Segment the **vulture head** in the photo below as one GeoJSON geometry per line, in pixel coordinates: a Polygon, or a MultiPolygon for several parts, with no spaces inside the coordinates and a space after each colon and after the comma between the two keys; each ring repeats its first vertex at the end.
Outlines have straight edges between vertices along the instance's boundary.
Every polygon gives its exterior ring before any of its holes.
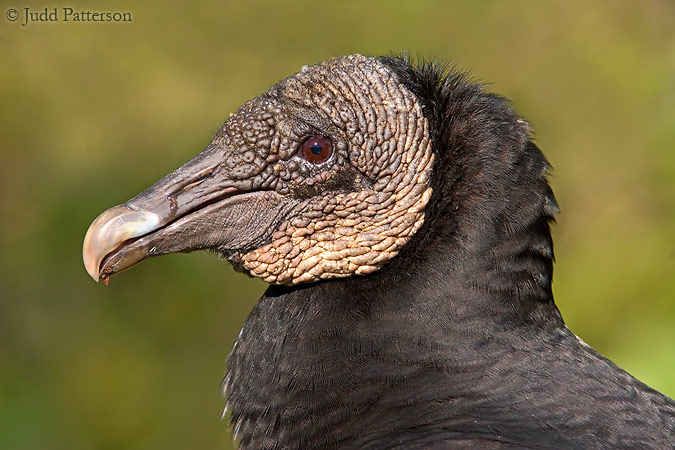
{"type": "Polygon", "coordinates": [[[431,148],[428,120],[424,117],[422,105],[382,62],[355,54],[307,67],[241,107],[220,129],[209,146],[195,158],[125,204],[108,209],[95,220],[86,235],[83,252],[86,269],[97,282],[152,256],[210,248],[227,259],[238,269],[271,283],[291,285],[325,279],[372,273],[396,255],[421,226],[432,190],[430,183],[434,157],[431,148]]]}
{"type": "Polygon", "coordinates": [[[546,179],[549,164],[532,140],[529,124],[515,114],[506,101],[460,74],[432,64],[415,65],[401,58],[350,55],[306,67],[245,104],[222,125],[210,145],[190,161],[127,202],[104,211],[89,227],[82,252],[86,269],[95,280],[105,279],[152,256],[209,249],[230,261],[236,269],[272,284],[244,325],[230,355],[224,389],[241,449],[352,448],[666,448],[675,433],[675,402],[645,386],[588,347],[565,327],[551,292],[553,249],[549,226],[558,207],[546,179]]]}

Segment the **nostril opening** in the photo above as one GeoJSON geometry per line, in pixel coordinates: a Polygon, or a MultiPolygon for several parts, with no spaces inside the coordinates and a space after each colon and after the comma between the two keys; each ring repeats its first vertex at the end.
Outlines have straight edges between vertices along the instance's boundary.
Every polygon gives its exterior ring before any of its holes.
{"type": "Polygon", "coordinates": [[[181,192],[184,191],[191,189],[200,184],[208,178],[212,176],[214,169],[210,169],[203,173],[199,176],[193,181],[179,189],[176,193],[171,195],[170,197],[172,197],[181,192]]]}
{"type": "Polygon", "coordinates": [[[199,183],[203,181],[212,175],[213,171],[214,170],[211,170],[206,173],[203,174],[196,179],[192,184],[199,183]]]}

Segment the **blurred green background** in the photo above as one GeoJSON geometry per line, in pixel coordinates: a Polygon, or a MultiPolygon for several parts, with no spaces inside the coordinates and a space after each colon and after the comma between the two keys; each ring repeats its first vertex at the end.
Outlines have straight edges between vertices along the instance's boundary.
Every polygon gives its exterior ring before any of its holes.
{"type": "Polygon", "coordinates": [[[367,2],[149,1],[2,3],[0,37],[0,449],[231,449],[228,426],[219,420],[223,404],[219,386],[225,367],[225,358],[248,312],[266,285],[233,272],[228,265],[207,254],[172,255],[152,260],[116,277],[107,288],[92,282],[81,263],[81,242],[89,223],[105,208],[123,202],[199,152],[231,111],[306,64],[353,52],[375,55],[401,51],[452,61],[490,83],[490,88],[512,99],[517,110],[534,124],[537,140],[555,168],[551,181],[563,211],[554,230],[557,255],[554,286],[557,302],[570,328],[594,347],[651,386],[675,396],[675,4],[670,0],[598,1],[385,1],[367,2]],[[23,8],[66,7],[83,10],[132,12],[132,23],[34,23],[22,28],[23,8]],[[6,20],[6,10],[13,7],[21,13],[17,23],[6,20]]]}

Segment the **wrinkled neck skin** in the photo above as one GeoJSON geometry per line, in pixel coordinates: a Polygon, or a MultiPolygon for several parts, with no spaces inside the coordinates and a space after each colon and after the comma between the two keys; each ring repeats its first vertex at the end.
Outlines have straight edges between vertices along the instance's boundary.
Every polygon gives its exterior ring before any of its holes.
{"type": "MultiPolygon", "coordinates": [[[[658,422],[656,413],[662,400],[652,391],[637,393],[646,387],[623,372],[614,372],[615,366],[584,345],[565,326],[550,294],[553,252],[549,224],[556,207],[545,177],[548,163],[529,139],[529,128],[497,97],[481,93],[458,78],[447,88],[456,98],[465,94],[464,110],[436,110],[435,152],[437,156],[432,196],[423,228],[401,253],[376,274],[291,287],[271,286],[252,311],[230,355],[225,387],[235,433],[242,449],[369,448],[447,448],[488,444],[497,436],[503,445],[537,441],[539,448],[610,447],[631,441],[629,420],[658,422]],[[637,397],[640,414],[610,400],[600,414],[592,413],[596,401],[614,397],[637,397]],[[485,118],[486,103],[503,106],[485,118]],[[468,142],[485,142],[483,148],[467,148],[468,142]]],[[[441,87],[421,85],[413,73],[402,73],[417,95],[441,87]]],[[[653,435],[655,449],[666,439],[667,430],[653,435]]]]}

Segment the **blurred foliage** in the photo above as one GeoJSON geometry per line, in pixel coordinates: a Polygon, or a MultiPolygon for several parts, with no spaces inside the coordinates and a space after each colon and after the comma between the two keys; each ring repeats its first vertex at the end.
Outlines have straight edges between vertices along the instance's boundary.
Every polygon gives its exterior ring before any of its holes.
{"type": "Polygon", "coordinates": [[[252,305],[266,286],[236,273],[224,263],[206,254],[172,255],[152,260],[114,278],[108,288],[91,282],[81,262],[81,241],[90,222],[103,209],[126,200],[197,153],[235,107],[307,64],[353,52],[375,55],[403,51],[450,61],[491,83],[490,88],[512,99],[517,110],[534,124],[538,142],[556,168],[551,180],[563,211],[554,230],[558,260],[554,285],[558,305],[572,330],[638,378],[672,396],[675,392],[675,4],[670,0],[598,1],[363,2],[154,1],[3,4],[0,32],[0,449],[139,449],[232,448],[228,428],[219,418],[223,403],[219,388],[227,353],[252,305]],[[33,23],[25,27],[5,19],[6,9],[27,7],[132,12],[132,23],[33,23]]]}

